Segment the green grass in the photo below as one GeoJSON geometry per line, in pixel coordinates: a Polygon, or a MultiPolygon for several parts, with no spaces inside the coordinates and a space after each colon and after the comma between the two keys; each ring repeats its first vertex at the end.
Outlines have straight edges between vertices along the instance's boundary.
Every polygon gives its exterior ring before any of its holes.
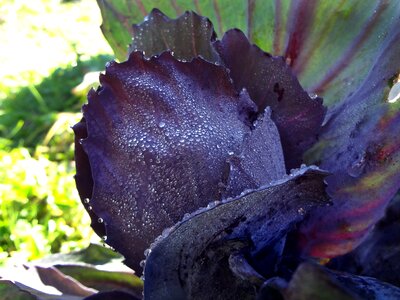
{"type": "Polygon", "coordinates": [[[89,222],[78,202],[78,198],[72,174],[74,167],[72,163],[66,161],[60,163],[51,161],[43,156],[32,157],[26,148],[16,148],[12,151],[0,151],[0,196],[2,200],[0,205],[2,217],[0,219],[0,249],[1,255],[0,260],[5,260],[9,255],[20,262],[38,258],[49,253],[63,252],[82,247],[87,246],[87,238],[91,236],[89,222]]]}
{"type": "Polygon", "coordinates": [[[85,61],[78,60],[75,66],[69,66],[55,69],[51,74],[38,84],[31,84],[27,86],[16,88],[0,104],[0,135],[11,139],[11,147],[21,146],[32,148],[41,143],[50,129],[59,117],[60,112],[79,112],[82,105],[86,100],[85,94],[74,92],[74,88],[82,82],[85,74],[94,71],[103,69],[105,63],[111,59],[111,56],[105,55],[100,55],[85,61]]]}
{"type": "Polygon", "coordinates": [[[0,54],[0,143],[0,264],[38,259],[50,253],[65,252],[86,247],[94,236],[89,224],[89,219],[80,203],[73,177],[75,172],[73,158],[73,134],[70,127],[81,118],[80,107],[86,100],[86,92],[97,76],[90,72],[103,70],[105,62],[111,59],[111,50],[102,36],[99,26],[101,22],[100,13],[94,0],[68,1],[44,0],[0,0],[0,43],[2,47],[0,54]]]}

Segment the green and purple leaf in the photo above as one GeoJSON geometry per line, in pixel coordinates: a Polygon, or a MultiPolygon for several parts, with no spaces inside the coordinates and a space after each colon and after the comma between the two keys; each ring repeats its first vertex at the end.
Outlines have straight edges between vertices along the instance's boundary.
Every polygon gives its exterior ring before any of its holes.
{"type": "Polygon", "coordinates": [[[373,230],[362,244],[353,251],[344,256],[339,257],[334,259],[329,263],[329,267],[338,270],[358,275],[373,277],[385,282],[398,286],[400,286],[400,193],[391,202],[384,218],[377,223],[373,230]]]}
{"type": "Polygon", "coordinates": [[[309,163],[318,163],[321,168],[331,171],[333,175],[327,178],[328,186],[328,192],[332,198],[334,205],[330,208],[317,213],[303,229],[305,251],[319,257],[334,257],[348,252],[356,247],[379,219],[384,215],[385,208],[400,187],[400,144],[398,138],[400,134],[400,108],[399,103],[388,103],[387,99],[390,88],[390,81],[397,76],[400,69],[400,29],[394,35],[389,35],[381,47],[380,53],[376,58],[368,76],[353,95],[345,99],[330,111],[329,117],[320,135],[319,141],[307,155],[309,163]]]}

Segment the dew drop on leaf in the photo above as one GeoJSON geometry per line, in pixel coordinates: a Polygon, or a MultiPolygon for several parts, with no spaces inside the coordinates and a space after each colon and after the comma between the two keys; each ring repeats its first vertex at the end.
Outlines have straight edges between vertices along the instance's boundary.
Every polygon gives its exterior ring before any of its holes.
{"type": "Polygon", "coordinates": [[[388,96],[388,102],[390,103],[394,103],[398,100],[400,99],[400,81],[396,83],[395,83],[391,89],[388,96]]]}
{"type": "Polygon", "coordinates": [[[353,162],[351,166],[347,169],[348,174],[353,177],[358,177],[363,173],[366,163],[366,155],[364,152],[357,160],[353,162]]]}

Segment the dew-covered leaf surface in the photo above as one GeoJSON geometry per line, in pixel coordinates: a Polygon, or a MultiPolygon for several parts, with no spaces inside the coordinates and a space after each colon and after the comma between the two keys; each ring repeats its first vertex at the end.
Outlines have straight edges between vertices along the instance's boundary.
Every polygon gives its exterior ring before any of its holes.
{"type": "Polygon", "coordinates": [[[129,53],[136,51],[144,51],[146,57],[158,55],[165,51],[172,51],[177,59],[189,61],[193,58],[200,56],[210,62],[216,63],[220,63],[220,59],[218,54],[212,45],[216,37],[212,24],[207,18],[200,16],[193,12],[187,12],[176,19],[170,19],[157,9],[153,9],[144,22],[133,26],[133,37],[132,43],[129,48],[129,53]]]}
{"type": "Polygon", "coordinates": [[[270,118],[271,112],[268,107],[263,115],[260,115],[254,124],[255,128],[244,137],[244,141],[240,153],[232,155],[228,158],[230,168],[227,186],[223,195],[224,198],[237,196],[246,189],[255,189],[263,185],[265,185],[282,178],[286,175],[285,166],[281,143],[276,125],[270,118]]]}
{"type": "MultiPolygon", "coordinates": [[[[284,238],[313,208],[327,204],[324,180],[326,173],[314,168],[303,168],[277,183],[248,192],[238,197],[216,204],[212,204],[205,209],[200,210],[175,226],[158,239],[152,247],[145,266],[145,299],[214,299],[218,298],[231,299],[254,299],[254,276],[242,274],[248,273],[257,274],[254,270],[244,270],[243,265],[239,268],[234,264],[235,258],[230,256],[240,252],[251,258],[257,256],[264,248],[269,247],[278,240],[284,238]]],[[[271,261],[268,267],[272,268],[278,261],[271,261]]]]}
{"type": "Polygon", "coordinates": [[[216,42],[215,46],[225,66],[231,70],[230,74],[235,86],[239,90],[245,88],[261,113],[268,105],[272,111],[272,117],[278,128],[280,134],[287,170],[299,167],[302,162],[302,154],[315,142],[325,115],[325,109],[322,104],[322,98],[312,98],[303,90],[298,81],[282,57],[274,57],[262,51],[256,45],[251,45],[244,34],[238,30],[229,30],[220,41],[216,42]]]}
{"type": "Polygon", "coordinates": [[[321,168],[331,171],[333,175],[327,178],[328,186],[328,192],[333,199],[334,205],[317,213],[303,230],[305,251],[319,257],[334,257],[354,249],[362,240],[365,235],[384,214],[385,208],[400,187],[400,145],[399,141],[400,131],[400,102],[388,103],[387,99],[392,81],[400,70],[400,30],[394,35],[388,36],[382,46],[380,54],[365,81],[353,95],[331,110],[329,118],[324,126],[318,142],[307,155],[307,163],[317,163],[321,168]]]}
{"type": "MultiPolygon", "coordinates": [[[[190,213],[212,201],[220,200],[225,189],[229,175],[229,166],[227,159],[242,152],[244,142],[249,143],[261,153],[266,153],[253,158],[253,163],[269,164],[263,168],[265,179],[274,180],[281,177],[284,169],[278,132],[267,114],[262,121],[269,126],[269,132],[264,134],[254,129],[254,133],[264,137],[269,135],[272,139],[260,141],[248,137],[252,132],[251,118],[256,108],[246,92],[236,93],[224,68],[207,62],[199,58],[187,63],[179,62],[168,52],[148,60],[140,53],[134,51],[127,62],[119,64],[112,62],[100,79],[102,87],[89,93],[89,103],[83,109],[88,137],[81,142],[90,162],[93,183],[93,191],[88,204],[106,229],[106,242],[125,256],[128,264],[137,271],[144,251],[155,237],[165,228],[174,224],[186,213],[190,213]]],[[[257,170],[246,174],[258,176],[257,170]]],[[[246,153],[243,157],[245,164],[248,157],[246,153]]]]}

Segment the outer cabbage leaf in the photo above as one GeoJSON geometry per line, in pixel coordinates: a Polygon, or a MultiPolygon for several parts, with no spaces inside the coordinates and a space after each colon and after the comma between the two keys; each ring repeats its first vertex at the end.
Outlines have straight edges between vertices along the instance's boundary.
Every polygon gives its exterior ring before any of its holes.
{"type": "Polygon", "coordinates": [[[368,76],[356,92],[331,111],[330,115],[321,133],[319,141],[307,155],[309,163],[318,163],[320,167],[331,171],[333,175],[327,178],[328,186],[328,193],[332,196],[334,205],[317,213],[303,229],[303,244],[307,253],[320,257],[334,257],[348,252],[360,244],[365,236],[373,226],[384,214],[385,208],[400,187],[400,146],[398,138],[400,134],[400,103],[388,103],[389,84],[393,76],[397,75],[400,69],[400,29],[393,35],[389,35],[381,47],[380,53],[368,76]]]}
{"type": "MultiPolygon", "coordinates": [[[[253,299],[255,295],[254,284],[254,271],[245,272],[238,270],[235,255],[241,253],[251,261],[257,258],[264,250],[285,237],[314,208],[328,203],[325,191],[324,177],[326,173],[317,169],[309,168],[303,168],[279,181],[255,190],[251,190],[238,197],[218,203],[212,203],[205,209],[201,209],[166,232],[154,243],[150,250],[145,267],[145,299],[214,299],[218,298],[231,299],[253,299]]],[[[278,261],[270,260],[266,270],[258,270],[268,274],[278,261]]]]}
{"type": "Polygon", "coordinates": [[[370,276],[394,285],[400,286],[400,195],[398,194],[391,202],[387,210],[384,218],[378,222],[371,233],[367,237],[365,241],[353,251],[344,256],[333,259],[329,264],[331,268],[350,273],[365,276],[370,276]]]}
{"type": "MultiPolygon", "coordinates": [[[[100,223],[105,225],[107,243],[124,255],[129,266],[138,271],[140,261],[144,258],[143,252],[163,229],[174,224],[186,213],[190,213],[212,201],[220,200],[225,191],[229,176],[228,158],[242,154],[244,143],[250,143],[262,154],[256,159],[245,154],[242,159],[246,163],[247,159],[264,166],[262,184],[281,178],[285,173],[282,151],[278,131],[268,115],[264,115],[263,124],[268,124],[269,140],[247,137],[253,133],[265,137],[267,132],[254,131],[250,116],[254,114],[255,107],[246,92],[237,93],[231,83],[226,70],[222,67],[211,64],[199,58],[186,63],[177,61],[168,51],[149,60],[143,57],[143,53],[133,52],[127,62],[119,64],[112,62],[100,79],[102,87],[89,93],[89,104],[83,107],[84,121],[76,127],[87,126],[86,138],[81,141],[83,148],[76,148],[87,154],[88,161],[77,166],[77,172],[93,177],[93,185],[81,187],[85,192],[92,188],[89,205],[100,223]],[[90,166],[91,171],[78,169],[90,166]]],[[[260,173],[245,171],[250,178],[258,178],[260,173]]],[[[77,157],[86,157],[81,152],[77,157]]]]}

